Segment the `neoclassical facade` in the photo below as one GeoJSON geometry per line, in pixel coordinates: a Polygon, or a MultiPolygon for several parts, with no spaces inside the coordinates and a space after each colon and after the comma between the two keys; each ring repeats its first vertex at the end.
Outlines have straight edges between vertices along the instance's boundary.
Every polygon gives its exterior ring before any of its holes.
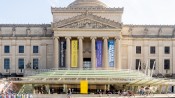
{"type": "Polygon", "coordinates": [[[108,69],[112,70],[129,69],[136,70],[140,67],[141,70],[147,67],[150,69],[155,68],[154,74],[166,74],[173,75],[175,72],[175,27],[174,25],[126,25],[122,23],[123,8],[109,8],[103,3],[98,0],[76,0],[65,8],[51,8],[52,13],[53,17],[53,22],[50,24],[0,24],[0,65],[1,63],[0,73],[3,75],[23,75],[26,69],[82,69],[87,68],[95,70],[96,69],[108,69]]]}

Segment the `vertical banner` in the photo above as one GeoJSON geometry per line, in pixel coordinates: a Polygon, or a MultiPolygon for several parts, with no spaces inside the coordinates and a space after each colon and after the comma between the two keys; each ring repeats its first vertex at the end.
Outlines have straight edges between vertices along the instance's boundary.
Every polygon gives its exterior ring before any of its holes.
{"type": "Polygon", "coordinates": [[[102,53],[103,49],[102,51],[103,47],[103,41],[101,40],[97,40],[96,43],[96,66],[98,67],[102,67],[102,53]]]}
{"type": "Polygon", "coordinates": [[[108,59],[109,63],[109,67],[114,67],[114,50],[115,52],[114,48],[115,46],[114,42],[115,44],[114,40],[108,40],[108,57],[109,61],[108,59]]]}
{"type": "Polygon", "coordinates": [[[84,80],[83,80],[81,81],[80,82],[80,93],[83,94],[88,94],[88,81],[84,80]]]}
{"type": "Polygon", "coordinates": [[[66,60],[65,61],[66,57],[66,41],[63,39],[61,39],[60,42],[60,54],[59,58],[60,64],[59,63],[60,66],[58,67],[65,68],[66,66],[66,62],[65,64],[66,60]]]}
{"type": "Polygon", "coordinates": [[[72,40],[71,43],[71,67],[75,67],[74,68],[78,67],[78,40],[72,40]]]}

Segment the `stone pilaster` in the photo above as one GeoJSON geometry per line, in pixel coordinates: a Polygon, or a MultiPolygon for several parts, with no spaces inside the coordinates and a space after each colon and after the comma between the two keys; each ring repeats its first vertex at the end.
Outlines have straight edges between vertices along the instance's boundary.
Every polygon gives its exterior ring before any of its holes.
{"type": "Polygon", "coordinates": [[[83,37],[78,37],[79,41],[79,57],[78,55],[79,59],[78,61],[79,63],[79,68],[82,69],[83,67],[83,37]]]}
{"type": "Polygon", "coordinates": [[[103,67],[104,69],[108,69],[109,64],[108,63],[108,37],[103,37],[104,42],[103,45],[103,67]]]}
{"type": "Polygon", "coordinates": [[[120,41],[121,43],[120,38],[116,37],[115,40],[115,66],[117,70],[120,70],[121,68],[121,51],[120,53],[121,49],[121,45],[120,41]]]}
{"type": "MultiPolygon", "coordinates": [[[[16,67],[18,70],[18,63],[16,63],[16,53],[19,51],[16,51],[16,39],[12,39],[10,53],[12,58],[10,64],[10,73],[15,73],[16,71],[16,67]]],[[[24,68],[25,70],[25,65],[24,68]]],[[[18,59],[17,60],[18,62],[18,59]]]]}
{"type": "MultiPolygon", "coordinates": [[[[42,53],[41,54],[41,60],[42,62],[41,61],[42,66],[38,68],[43,69],[47,69],[47,45],[48,44],[44,43],[42,44],[41,45],[41,49],[42,53]]],[[[57,66],[56,68],[58,68],[57,66]]],[[[59,59],[59,58],[58,57],[58,59],[59,59]]],[[[40,65],[40,64],[39,63],[39,65],[40,65]]]]}
{"type": "Polygon", "coordinates": [[[70,55],[71,57],[70,52],[70,41],[71,37],[66,37],[66,66],[69,70],[70,68],[70,63],[71,65],[70,60],[70,55]]]}
{"type": "Polygon", "coordinates": [[[59,38],[57,37],[55,37],[54,40],[54,68],[57,69],[59,68],[59,40],[58,42],[59,38]]]}
{"type": "Polygon", "coordinates": [[[95,49],[96,51],[95,47],[95,43],[96,37],[91,37],[91,61],[92,69],[95,69],[96,67],[96,52],[95,49]]]}

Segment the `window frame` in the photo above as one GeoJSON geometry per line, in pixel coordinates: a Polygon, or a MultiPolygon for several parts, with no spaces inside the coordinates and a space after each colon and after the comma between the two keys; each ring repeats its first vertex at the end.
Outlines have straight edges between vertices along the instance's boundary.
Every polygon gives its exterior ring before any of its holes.
{"type": "Polygon", "coordinates": [[[23,45],[19,45],[18,48],[18,53],[23,53],[25,52],[24,48],[25,49],[23,45]],[[24,51],[20,52],[20,47],[23,47],[23,50],[24,51]]]}
{"type": "Polygon", "coordinates": [[[170,70],[170,63],[170,59],[164,59],[164,70],[170,70]],[[166,61],[169,61],[168,63],[169,63],[168,67],[167,68],[166,61]]]}
{"type": "Polygon", "coordinates": [[[8,70],[6,69],[10,69],[10,58],[4,58],[4,68],[4,69],[8,70]],[[8,67],[5,67],[6,65],[6,60],[9,60],[8,65],[8,67]]]}
{"type": "Polygon", "coordinates": [[[19,58],[18,61],[18,69],[25,69],[25,62],[24,58],[19,58]],[[21,61],[19,60],[23,60],[23,64],[20,64],[21,61]],[[24,67],[21,67],[22,66],[24,67]]]}
{"type": "Polygon", "coordinates": [[[154,46],[150,46],[150,54],[156,54],[156,47],[154,46]],[[153,50],[153,51],[152,52],[152,50],[153,50]]]}
{"type": "Polygon", "coordinates": [[[4,53],[10,53],[10,46],[9,45],[6,45],[4,46],[4,53]],[[6,50],[6,47],[8,50],[6,50]],[[7,47],[8,47],[8,48],[7,47]]]}
{"type": "Polygon", "coordinates": [[[33,47],[33,53],[35,54],[39,53],[39,46],[35,45],[33,47]],[[37,50],[35,50],[35,47],[37,47],[37,50]]]}
{"type": "MultiPolygon", "coordinates": [[[[150,69],[153,69],[154,64],[154,63],[156,60],[157,59],[150,59],[150,66],[149,64],[150,69]],[[152,60],[153,62],[151,62],[152,60]],[[152,63],[153,65],[151,65],[152,63]]],[[[156,62],[155,64],[154,71],[156,68],[156,62]]]]}
{"type": "Polygon", "coordinates": [[[37,58],[33,58],[33,69],[39,69],[39,59],[37,58]],[[36,62],[37,60],[37,66],[35,67],[36,62]],[[36,61],[34,61],[35,59],[36,61]]]}
{"type": "Polygon", "coordinates": [[[170,54],[170,47],[169,46],[165,46],[164,49],[164,54],[170,54]],[[168,48],[168,51],[166,51],[167,49],[165,48],[168,48]]]}
{"type": "Polygon", "coordinates": [[[136,46],[136,54],[141,54],[142,52],[142,47],[140,46],[136,46]],[[140,50],[137,50],[138,49],[140,50]]]}

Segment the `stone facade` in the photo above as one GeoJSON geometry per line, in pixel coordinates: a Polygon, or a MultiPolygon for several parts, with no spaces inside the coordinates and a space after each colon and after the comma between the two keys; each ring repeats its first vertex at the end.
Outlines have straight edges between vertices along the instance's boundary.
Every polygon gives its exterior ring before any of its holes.
{"type": "Polygon", "coordinates": [[[122,18],[123,8],[107,8],[106,5],[97,0],[77,0],[65,8],[53,8],[51,9],[53,16],[53,24],[43,24],[39,25],[29,24],[0,24],[0,62],[1,66],[0,71],[3,75],[8,74],[15,74],[19,75],[23,73],[27,67],[31,67],[33,70],[33,59],[36,58],[38,59],[38,69],[60,69],[60,42],[63,38],[66,42],[66,64],[65,68],[71,68],[71,41],[74,39],[78,40],[78,68],[83,68],[85,59],[90,58],[90,62],[91,68],[96,69],[96,40],[99,39],[103,41],[103,62],[102,69],[110,69],[108,65],[108,40],[112,38],[115,42],[115,51],[114,53],[115,65],[112,69],[129,69],[136,70],[136,59],[141,60],[138,62],[142,65],[148,65],[150,68],[150,60],[155,60],[155,74],[171,74],[171,75],[175,73],[175,67],[172,65],[175,65],[175,25],[128,25],[122,24],[122,18]],[[6,58],[10,58],[10,69],[4,69],[4,62],[6,58]],[[18,59],[24,58],[24,69],[18,69],[19,64],[18,59]],[[33,53],[33,46],[39,46],[39,53],[33,53]],[[5,49],[5,45],[10,47],[10,53],[4,53],[5,49]],[[24,53],[19,53],[19,46],[24,46],[24,53]],[[136,54],[136,46],[141,47],[141,52],[136,54]],[[151,53],[151,47],[154,47],[153,50],[154,53],[151,53]],[[168,66],[168,69],[163,67],[168,66]]]}

